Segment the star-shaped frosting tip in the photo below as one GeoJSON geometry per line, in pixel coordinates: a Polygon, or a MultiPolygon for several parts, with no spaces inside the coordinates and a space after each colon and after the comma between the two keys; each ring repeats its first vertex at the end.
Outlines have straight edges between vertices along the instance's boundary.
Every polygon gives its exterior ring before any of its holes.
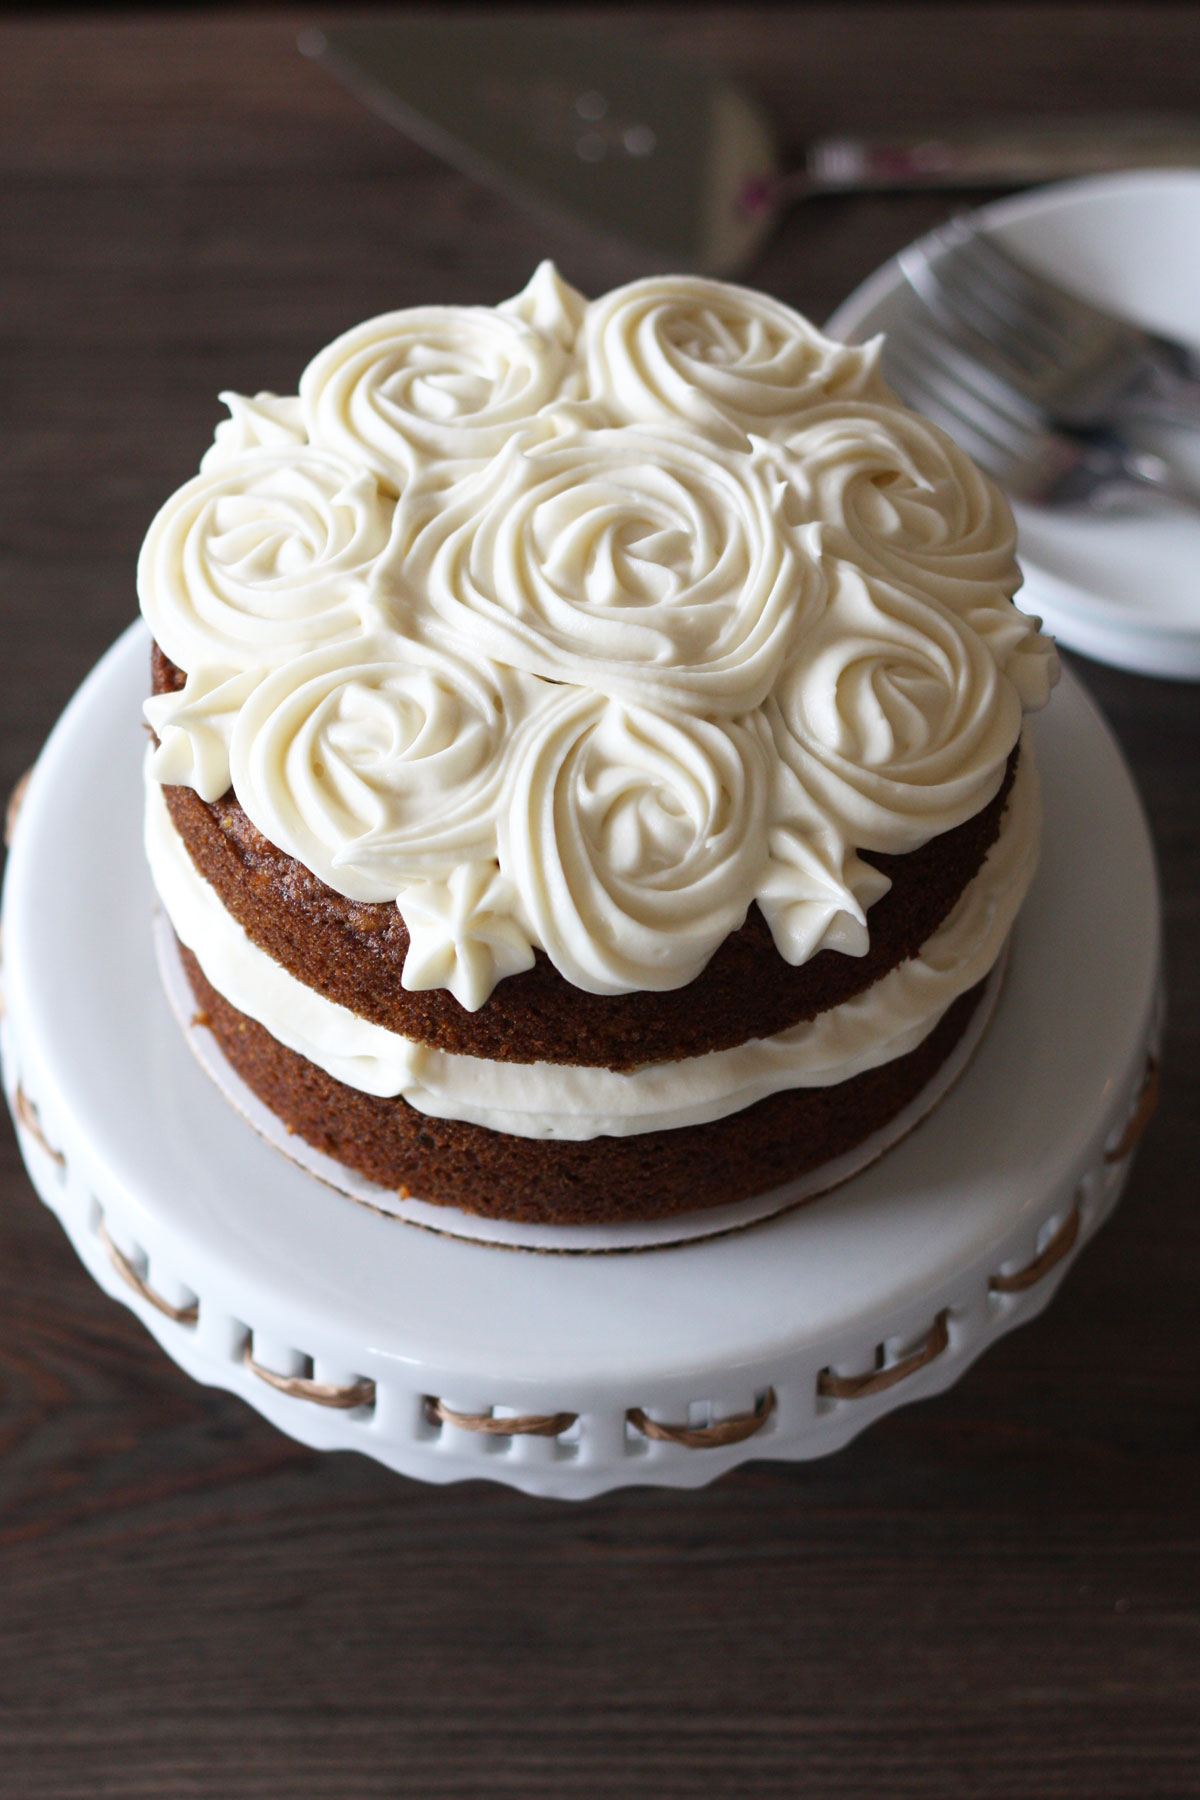
{"type": "Polygon", "coordinates": [[[830,948],[851,956],[864,956],[869,946],[866,910],[891,887],[890,879],[852,853],[843,857],[832,842],[823,842],[819,835],[778,828],[771,831],[771,852],[756,898],[781,957],[796,967],[820,950],[830,948]]]}
{"type": "Polygon", "coordinates": [[[156,695],[144,702],[143,713],[159,741],[150,763],[151,773],[161,785],[188,785],[207,803],[220,799],[230,787],[230,744],[240,708],[263,676],[261,669],[238,672],[216,667],[201,667],[189,674],[183,690],[156,695]]]}
{"type": "Polygon", "coordinates": [[[562,278],[552,260],[542,260],[524,290],[498,306],[497,311],[519,318],[558,343],[567,351],[573,350],[587,307],[586,298],[562,278]]]}
{"type": "Polygon", "coordinates": [[[444,882],[420,881],[405,887],[396,900],[410,938],[401,983],[410,992],[446,987],[466,1011],[478,1011],[501,979],[534,966],[533,944],[513,914],[517,911],[513,889],[494,863],[475,861],[458,865],[444,882]]]}

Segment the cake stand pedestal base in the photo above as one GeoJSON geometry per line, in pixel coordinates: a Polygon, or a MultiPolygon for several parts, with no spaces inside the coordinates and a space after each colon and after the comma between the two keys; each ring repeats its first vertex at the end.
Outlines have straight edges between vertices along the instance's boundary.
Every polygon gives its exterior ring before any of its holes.
{"type": "Polygon", "coordinates": [[[729,1236],[616,1255],[542,1255],[445,1237],[356,1206],[277,1154],[224,1101],[190,1054],[158,982],[150,925],[152,898],[140,851],[140,722],[149,640],[137,625],[116,644],[71,703],[38,761],[15,829],[4,897],[4,1082],[31,1177],[99,1284],[135,1309],[168,1353],[196,1379],[239,1393],[288,1434],[318,1449],[357,1449],[412,1477],[440,1481],[486,1476],[539,1495],[584,1497],[626,1484],[699,1486],[749,1457],[803,1459],[833,1451],[893,1406],[943,1390],[1000,1334],[1042,1310],[1077,1252],[1115,1205],[1153,1099],[1158,1005],[1159,907],[1150,842],[1134,790],[1113,739],[1078,685],[1067,678],[1036,731],[1047,811],[1043,865],[1019,923],[997,1012],[972,1063],[930,1119],[878,1163],[815,1203],[729,1236]]]}

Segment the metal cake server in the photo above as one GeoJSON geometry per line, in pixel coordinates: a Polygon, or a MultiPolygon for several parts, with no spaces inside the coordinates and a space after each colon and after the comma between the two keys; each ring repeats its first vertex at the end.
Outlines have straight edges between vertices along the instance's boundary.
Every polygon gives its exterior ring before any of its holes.
{"type": "Polygon", "coordinates": [[[516,197],[546,204],[631,247],[650,265],[729,275],[749,263],[789,202],[813,194],[847,191],[1006,186],[1134,166],[1200,166],[1200,119],[1148,118],[1016,121],[876,140],[837,136],[810,144],[802,168],[783,174],[772,123],[748,96],[717,72],[611,33],[586,30],[552,18],[424,16],[303,33],[299,45],[402,131],[465,172],[516,197]]]}

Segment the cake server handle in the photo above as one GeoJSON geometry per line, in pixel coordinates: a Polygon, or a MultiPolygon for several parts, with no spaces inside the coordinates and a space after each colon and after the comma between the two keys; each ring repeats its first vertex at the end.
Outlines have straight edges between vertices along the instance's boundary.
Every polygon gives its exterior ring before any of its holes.
{"type": "Polygon", "coordinates": [[[874,138],[839,136],[816,140],[806,149],[804,166],[777,178],[748,182],[741,201],[748,211],[773,211],[793,200],[820,193],[1012,186],[1140,167],[1200,167],[1200,118],[1172,115],[1089,116],[1072,119],[1033,118],[951,127],[937,132],[874,138]]]}

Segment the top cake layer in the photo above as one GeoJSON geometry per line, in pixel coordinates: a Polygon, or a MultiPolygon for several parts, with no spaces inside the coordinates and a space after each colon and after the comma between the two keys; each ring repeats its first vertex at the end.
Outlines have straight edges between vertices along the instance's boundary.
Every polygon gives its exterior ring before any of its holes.
{"type": "Polygon", "coordinates": [[[353,903],[396,902],[408,932],[404,987],[447,990],[470,1011],[541,950],[571,985],[597,996],[673,990],[693,980],[756,902],[782,958],[797,966],[827,947],[862,956],[869,944],[867,910],[890,884],[857,850],[904,855],[981,813],[998,793],[1025,709],[1043,703],[1055,672],[1053,649],[1011,602],[1018,581],[1011,516],[1000,494],[938,430],[897,404],[879,375],[877,348],[837,346],[773,300],[724,284],[683,277],[638,282],[588,304],[543,264],[523,294],[497,308],[418,308],[366,322],[317,355],[292,398],[225,396],[231,413],[195,477],[157,515],[139,561],[139,596],[158,643],[188,679],[149,702],[157,778],[216,801],[230,787],[261,834],[353,903]]]}

